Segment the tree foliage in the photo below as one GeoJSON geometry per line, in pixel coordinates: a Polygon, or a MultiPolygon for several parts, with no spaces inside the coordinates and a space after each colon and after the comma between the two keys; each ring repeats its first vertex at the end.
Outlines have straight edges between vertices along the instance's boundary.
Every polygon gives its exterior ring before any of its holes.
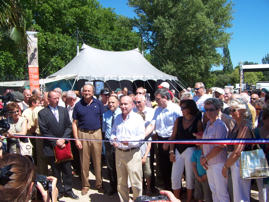
{"type": "Polygon", "coordinates": [[[181,0],[177,1],[171,0],[129,0],[129,5],[135,8],[138,17],[133,20],[134,26],[137,27],[146,42],[150,52],[155,55],[151,62],[157,67],[160,60],[165,60],[160,69],[170,74],[179,75],[192,86],[197,81],[203,81],[203,78],[207,78],[211,69],[212,65],[219,65],[222,59],[220,54],[216,50],[217,47],[222,47],[229,42],[231,34],[226,32],[226,29],[232,26],[231,22],[233,18],[233,13],[232,9],[233,3],[225,0],[181,0]]]}
{"type": "MultiPolygon", "coordinates": [[[[40,77],[45,77],[59,70],[72,60],[77,54],[76,41],[76,30],[79,29],[79,46],[81,46],[83,42],[95,48],[106,50],[120,51],[134,49],[140,46],[140,38],[136,32],[132,31],[132,26],[129,19],[126,17],[118,15],[110,8],[103,8],[97,0],[58,0],[50,1],[46,0],[42,1],[28,0],[20,0],[20,4],[25,13],[24,17],[26,30],[37,31],[38,33],[38,46],[40,77]]],[[[9,49],[5,51],[16,60],[17,68],[23,68],[23,76],[28,73],[27,67],[26,46],[24,50],[18,48],[10,41],[9,49]]],[[[6,75],[11,74],[15,75],[17,72],[5,72],[6,75]]],[[[7,67],[8,63],[1,63],[7,67]]]]}
{"type": "Polygon", "coordinates": [[[225,73],[231,73],[233,70],[233,65],[231,59],[229,50],[228,45],[224,45],[223,50],[223,59],[222,57],[223,71],[225,73]]]}

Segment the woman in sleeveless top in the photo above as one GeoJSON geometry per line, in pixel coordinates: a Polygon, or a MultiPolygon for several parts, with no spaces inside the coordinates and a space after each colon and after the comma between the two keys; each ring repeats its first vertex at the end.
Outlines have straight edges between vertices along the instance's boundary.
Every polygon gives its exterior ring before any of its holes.
{"type": "MultiPolygon", "coordinates": [[[[233,188],[233,202],[245,201],[244,202],[250,201],[250,196],[251,180],[243,179],[240,177],[239,158],[242,151],[251,149],[251,145],[236,144],[238,145],[227,145],[228,154],[228,158],[222,170],[222,175],[226,178],[228,178],[228,170],[230,167],[231,171],[233,188]]],[[[230,113],[232,117],[236,122],[236,124],[232,131],[227,138],[231,139],[239,139],[252,138],[251,131],[252,123],[247,119],[248,115],[247,104],[245,101],[240,98],[236,98],[231,100],[230,105],[230,113]]]]}
{"type": "MultiPolygon", "coordinates": [[[[8,136],[11,137],[15,134],[22,135],[26,135],[27,131],[27,119],[24,117],[22,117],[18,114],[20,114],[20,109],[17,103],[12,103],[14,102],[7,104],[8,117],[10,128],[8,132],[8,136]]],[[[8,153],[15,154],[20,154],[20,151],[18,141],[16,138],[9,138],[8,141],[8,153]]]]}
{"type": "MultiPolygon", "coordinates": [[[[230,201],[228,190],[228,180],[220,175],[223,167],[227,159],[227,150],[219,145],[213,144],[203,144],[203,154],[200,159],[201,164],[207,171],[207,175],[209,186],[212,192],[213,201],[226,202],[230,201]]],[[[205,115],[209,120],[206,127],[202,139],[225,139],[228,134],[228,129],[224,122],[219,118],[220,111],[221,105],[218,99],[214,98],[208,98],[204,103],[205,115]]]]}
{"type": "MultiPolygon", "coordinates": [[[[269,137],[269,106],[263,107],[263,111],[262,118],[264,124],[262,127],[253,129],[253,133],[254,133],[256,138],[268,139],[269,137]]],[[[259,191],[259,202],[268,202],[269,200],[269,177],[267,178],[256,179],[259,191]]],[[[260,146],[263,150],[265,154],[266,158],[269,164],[269,144],[260,144],[260,146]]]]}
{"type": "MultiPolygon", "coordinates": [[[[172,188],[175,196],[179,199],[180,198],[181,182],[182,176],[184,169],[185,165],[185,171],[187,194],[187,201],[190,202],[193,195],[194,183],[194,174],[193,172],[191,158],[196,146],[195,144],[170,144],[170,161],[173,162],[172,173],[171,177],[172,179],[172,188]]],[[[197,119],[196,115],[199,111],[196,104],[193,100],[181,100],[180,104],[183,116],[176,119],[174,125],[173,132],[169,140],[195,139],[194,133],[202,132],[203,128],[201,120],[197,119]]],[[[164,150],[167,150],[169,146],[167,143],[163,145],[164,150]]]]}

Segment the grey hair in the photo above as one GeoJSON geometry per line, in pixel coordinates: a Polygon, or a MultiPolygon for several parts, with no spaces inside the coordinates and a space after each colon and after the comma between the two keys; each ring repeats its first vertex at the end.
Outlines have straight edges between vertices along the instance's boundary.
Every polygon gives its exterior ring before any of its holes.
{"type": "Polygon", "coordinates": [[[242,93],[240,94],[243,100],[248,103],[250,102],[250,96],[246,93],[242,93]]]}
{"type": "Polygon", "coordinates": [[[204,105],[210,105],[210,104],[214,105],[214,106],[217,110],[220,109],[221,109],[221,105],[218,99],[216,98],[209,98],[204,101],[204,105]]]}
{"type": "Polygon", "coordinates": [[[58,87],[53,90],[61,94],[62,96],[62,89],[58,87]]]}
{"type": "Polygon", "coordinates": [[[91,84],[85,84],[82,88],[82,93],[83,91],[85,86],[91,86],[94,94],[95,92],[95,87],[91,84]]]}
{"type": "Polygon", "coordinates": [[[225,86],[224,91],[227,90],[231,91],[229,92],[232,93],[232,89],[230,87],[226,87],[225,86]]]}
{"type": "Polygon", "coordinates": [[[181,97],[180,100],[183,100],[185,98],[191,98],[192,100],[193,97],[191,93],[187,91],[188,92],[184,92],[181,97]]]}
{"type": "Polygon", "coordinates": [[[249,115],[250,113],[250,112],[249,108],[247,104],[247,102],[246,102],[241,98],[234,98],[236,99],[232,99],[230,103],[230,107],[233,107],[239,109],[245,109],[245,111],[243,115],[246,119],[249,115]]]}
{"type": "Polygon", "coordinates": [[[260,106],[264,107],[262,106],[266,103],[261,99],[256,100],[253,104],[253,106],[257,106],[256,105],[260,106]]]}
{"type": "Polygon", "coordinates": [[[69,90],[69,92],[68,90],[66,94],[67,98],[71,98],[75,100],[76,99],[77,99],[76,93],[73,91],[69,90]]]}
{"type": "Polygon", "coordinates": [[[142,97],[142,100],[145,101],[145,96],[143,95],[138,94],[134,97],[136,98],[139,97],[137,98],[142,97]]]}
{"type": "Polygon", "coordinates": [[[169,92],[167,92],[169,91],[163,88],[161,88],[157,90],[154,95],[156,96],[156,95],[160,94],[162,98],[167,97],[167,100],[171,100],[171,96],[169,92]]]}
{"type": "Polygon", "coordinates": [[[201,88],[202,87],[205,88],[205,85],[201,82],[197,82],[195,85],[199,84],[201,88]]]}

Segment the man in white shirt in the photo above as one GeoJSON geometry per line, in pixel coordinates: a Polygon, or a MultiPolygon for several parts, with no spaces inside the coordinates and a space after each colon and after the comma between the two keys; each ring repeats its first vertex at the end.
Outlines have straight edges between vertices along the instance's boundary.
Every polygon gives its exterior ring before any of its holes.
{"type": "Polygon", "coordinates": [[[25,89],[23,92],[24,98],[25,99],[21,102],[23,107],[23,111],[27,109],[28,107],[29,109],[29,99],[31,96],[31,91],[29,89],[25,89]]]}
{"type": "Polygon", "coordinates": [[[135,200],[137,197],[142,195],[142,183],[141,179],[142,175],[142,166],[140,146],[142,144],[139,142],[145,138],[145,128],[143,119],[140,115],[133,112],[133,101],[131,97],[127,96],[123,96],[120,100],[120,106],[122,113],[117,116],[114,121],[110,139],[116,149],[116,165],[118,186],[117,187],[119,197],[121,202],[129,202],[128,183],[128,176],[129,176],[133,192],[133,199],[135,200]]]}
{"type": "Polygon", "coordinates": [[[202,111],[203,111],[204,107],[204,101],[210,97],[206,94],[205,93],[205,87],[203,83],[201,82],[199,82],[195,84],[195,89],[194,87],[196,95],[197,96],[193,97],[193,99],[196,103],[199,110],[202,111]]]}
{"type": "MultiPolygon", "coordinates": [[[[77,97],[75,92],[70,90],[68,91],[67,91],[66,95],[67,109],[71,123],[73,122],[73,112],[75,105],[80,99],[78,98],[77,97]]],[[[73,169],[72,174],[75,174],[80,175],[81,171],[80,161],[79,152],[79,151],[76,146],[75,141],[71,141],[71,147],[74,159],[71,162],[71,164],[74,170],[73,169]]],[[[73,132],[71,136],[73,139],[73,132]]]]}
{"type": "MultiPolygon", "coordinates": [[[[145,106],[146,99],[144,95],[139,94],[137,95],[136,95],[134,103],[135,103],[136,106],[137,107],[132,110],[137,113],[139,111],[144,113],[145,115],[145,127],[147,127],[151,122],[153,118],[155,110],[153,108],[147,107],[145,106]]],[[[149,164],[150,164],[151,173],[154,173],[154,168],[153,164],[154,160],[154,147],[151,147],[150,152],[150,160],[149,164]]],[[[156,176],[152,175],[151,176],[148,180],[150,179],[150,184],[151,190],[154,190],[155,188],[155,177],[156,176]]],[[[144,149],[144,151],[147,147],[147,144],[143,144],[140,149],[144,149]]],[[[151,134],[155,134],[155,130],[154,132],[151,134]]],[[[151,140],[152,139],[146,138],[147,139],[151,140]]],[[[143,153],[142,154],[143,156],[143,153]]]]}
{"type": "MultiPolygon", "coordinates": [[[[150,124],[147,126],[145,134],[146,138],[155,128],[155,130],[158,136],[158,140],[167,140],[172,134],[173,129],[175,120],[180,116],[182,116],[181,108],[178,105],[171,102],[169,92],[165,89],[158,89],[155,93],[155,99],[159,106],[156,110],[154,114],[154,116],[150,124]]],[[[171,179],[172,163],[170,160],[169,153],[168,149],[166,152],[163,148],[163,143],[159,143],[158,146],[158,154],[161,161],[159,166],[161,174],[163,178],[164,186],[166,190],[172,190],[171,185],[171,179]]]]}

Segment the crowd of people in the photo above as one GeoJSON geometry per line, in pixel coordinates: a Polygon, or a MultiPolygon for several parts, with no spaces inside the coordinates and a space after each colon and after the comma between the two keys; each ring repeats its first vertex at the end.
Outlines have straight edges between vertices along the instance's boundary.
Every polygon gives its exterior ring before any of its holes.
{"type": "MultiPolygon", "coordinates": [[[[64,92],[59,88],[42,94],[39,90],[31,91],[27,89],[23,89],[24,100],[20,102],[8,102],[7,111],[5,115],[10,124],[10,129],[0,137],[0,198],[8,192],[7,201],[15,201],[17,192],[10,193],[12,189],[20,185],[12,182],[18,178],[11,177],[15,172],[22,172],[14,168],[18,165],[10,163],[15,157],[19,159],[18,163],[23,161],[20,148],[20,142],[28,142],[33,145],[32,156],[37,167],[37,174],[48,176],[48,164],[51,168],[53,177],[47,177],[57,186],[57,201],[64,196],[74,199],[80,199],[72,190],[72,175],[77,174],[81,177],[82,188],[81,195],[86,195],[91,187],[89,183],[89,164],[94,166],[95,186],[99,193],[112,196],[117,193],[121,202],[129,202],[130,198],[129,193],[131,188],[134,200],[141,195],[151,195],[156,192],[155,186],[162,184],[165,190],[174,192],[160,192],[169,197],[171,201],[180,201],[183,178],[186,182],[187,202],[192,201],[194,197],[198,202],[223,201],[250,201],[250,192],[251,180],[241,179],[239,167],[239,158],[242,151],[251,150],[251,145],[238,144],[234,145],[212,144],[194,145],[191,140],[200,139],[237,139],[253,138],[252,131],[256,138],[268,138],[269,124],[269,93],[264,93],[258,89],[250,92],[233,93],[231,88],[216,88],[212,91],[207,91],[203,83],[197,82],[192,90],[191,87],[178,92],[170,88],[169,82],[162,82],[154,94],[155,99],[150,101],[150,96],[143,87],[138,87],[134,93],[126,88],[118,88],[113,91],[106,88],[101,90],[99,98],[95,98],[95,89],[93,85],[87,84],[79,91],[70,91],[64,92]],[[73,154],[73,160],[55,162],[55,147],[62,149],[71,146],[73,154]],[[101,169],[104,162],[107,167],[107,171],[110,184],[110,190],[106,190],[103,185],[101,169]],[[14,138],[14,135],[41,136],[44,139],[26,138],[14,138]],[[189,144],[180,144],[180,140],[189,140],[189,144]],[[149,140],[158,140],[158,144],[153,143],[149,140]],[[170,143],[176,140],[179,144],[170,143]],[[156,168],[152,165],[156,161],[156,168]],[[73,142],[68,138],[74,138],[73,142]]],[[[256,180],[259,190],[259,201],[269,201],[268,178],[256,180]]],[[[26,189],[22,190],[25,201],[31,198],[35,172],[28,171],[28,176],[26,189]]],[[[269,156],[267,146],[261,145],[268,160],[269,156]]],[[[5,95],[12,90],[6,89],[5,95]]],[[[21,180],[22,184],[27,180],[21,180]]],[[[33,166],[29,164],[30,170],[33,166]]]]}

